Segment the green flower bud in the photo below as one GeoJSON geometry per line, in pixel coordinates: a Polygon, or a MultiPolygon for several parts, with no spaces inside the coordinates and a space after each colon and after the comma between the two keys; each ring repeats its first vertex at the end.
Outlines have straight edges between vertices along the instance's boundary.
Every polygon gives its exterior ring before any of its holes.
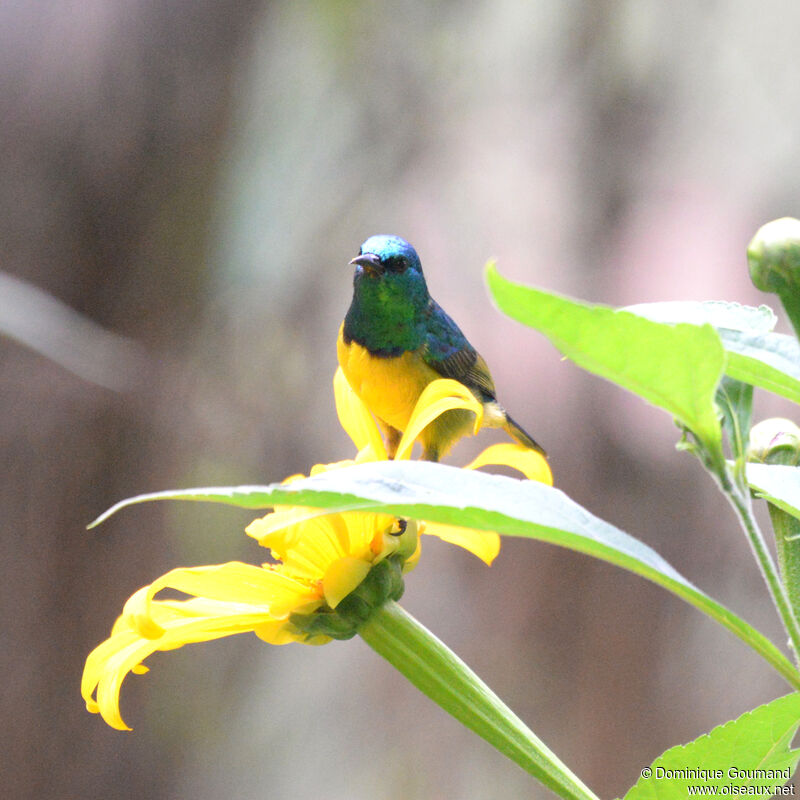
{"type": "Polygon", "coordinates": [[[787,290],[800,291],[800,221],[794,218],[786,217],[769,222],[761,227],[751,241],[747,249],[748,264],[753,284],[761,291],[779,293],[787,290]]]}
{"type": "Polygon", "coordinates": [[[748,451],[748,460],[772,464],[795,466],[800,463],[800,427],[790,420],[782,418],[772,418],[763,421],[754,426],[750,433],[750,441],[748,451]]]}

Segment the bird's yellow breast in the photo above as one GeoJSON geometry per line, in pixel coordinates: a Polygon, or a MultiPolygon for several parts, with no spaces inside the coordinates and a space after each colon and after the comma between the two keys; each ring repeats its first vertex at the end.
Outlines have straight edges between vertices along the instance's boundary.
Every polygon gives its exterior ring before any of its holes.
{"type": "Polygon", "coordinates": [[[414,352],[406,352],[396,357],[380,357],[370,354],[368,350],[354,341],[348,344],[343,341],[343,325],[339,332],[337,350],[339,363],[351,387],[371,411],[386,423],[401,431],[405,429],[419,397],[426,386],[439,376],[425,364],[420,355],[414,352]]]}

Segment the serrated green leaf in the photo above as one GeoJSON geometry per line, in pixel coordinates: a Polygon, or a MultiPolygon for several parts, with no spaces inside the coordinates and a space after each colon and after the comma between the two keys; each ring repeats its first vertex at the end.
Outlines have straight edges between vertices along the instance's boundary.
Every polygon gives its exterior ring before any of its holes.
{"type": "Polygon", "coordinates": [[[699,325],[707,322],[716,328],[728,356],[726,372],[732,378],[762,388],[800,403],[800,345],[794,337],[771,332],[776,317],[767,306],[753,307],[715,301],[702,302],[668,302],[634,305],[626,309],[648,319],[669,323],[685,322],[699,325]]]}
{"type": "Polygon", "coordinates": [[[510,316],[544,333],[562,353],[583,368],[618,384],[668,412],[694,433],[718,465],[722,462],[721,428],[714,404],[715,391],[723,372],[726,357],[719,336],[711,325],[658,323],[628,311],[587,304],[508,281],[499,274],[494,263],[486,268],[489,288],[500,309],[510,316]]]}
{"type": "Polygon", "coordinates": [[[697,325],[710,324],[715,328],[736,331],[746,331],[754,334],[771,332],[775,326],[777,319],[771,308],[765,305],[755,307],[727,301],[666,301],[660,302],[637,304],[625,307],[626,310],[657,322],[676,323],[685,323],[697,325]]]}
{"type": "Polygon", "coordinates": [[[626,794],[624,800],[682,800],[691,795],[735,795],[742,794],[770,796],[789,779],[800,757],[800,750],[790,750],[791,742],[800,723],[800,694],[795,693],[775,700],[746,713],[736,719],[718,727],[688,744],[671,748],[652,763],[650,777],[642,777],[626,794]]]}
{"type": "Polygon", "coordinates": [[[800,675],[775,645],[750,625],[689,582],[651,548],[587,511],[560,491],[543,484],[426,462],[388,462],[360,464],[328,471],[287,484],[274,484],[269,486],[196,489],[142,495],[120,502],[99,518],[98,522],[127,505],[158,499],[180,499],[216,501],[252,508],[267,508],[276,504],[304,506],[334,510],[384,510],[396,515],[542,540],[599,558],[640,575],[664,587],[721,623],[765,658],[789,683],[800,689],[800,675]]]}
{"type": "Polygon", "coordinates": [[[100,515],[88,525],[86,529],[91,529],[101,524],[111,516],[123,508],[135,504],[157,500],[177,500],[207,502],[211,502],[245,508],[260,509],[267,508],[275,503],[265,501],[264,486],[250,486],[244,485],[232,487],[211,487],[181,490],[168,490],[138,495],[121,501],[112,506],[100,515]]]}
{"type": "Polygon", "coordinates": [[[729,355],[726,371],[731,377],[760,387],[800,404],[800,346],[794,337],[776,333],[752,334],[746,332],[728,331],[720,330],[720,334],[723,344],[729,355]]]}
{"type": "Polygon", "coordinates": [[[764,499],[793,516],[800,519],[800,467],[754,463],[749,463],[746,469],[747,483],[758,497],[764,499]]]}

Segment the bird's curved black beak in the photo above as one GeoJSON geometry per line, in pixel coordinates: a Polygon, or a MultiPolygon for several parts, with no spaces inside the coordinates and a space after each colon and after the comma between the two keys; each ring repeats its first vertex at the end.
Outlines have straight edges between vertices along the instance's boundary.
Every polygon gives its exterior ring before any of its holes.
{"type": "Polygon", "coordinates": [[[349,264],[360,266],[371,276],[377,275],[383,272],[383,267],[379,257],[372,253],[365,253],[357,256],[350,261],[349,264]]]}

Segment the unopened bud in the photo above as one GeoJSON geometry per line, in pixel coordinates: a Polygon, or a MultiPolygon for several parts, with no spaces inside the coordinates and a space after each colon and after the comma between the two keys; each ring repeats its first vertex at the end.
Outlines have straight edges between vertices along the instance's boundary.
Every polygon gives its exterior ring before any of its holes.
{"type": "Polygon", "coordinates": [[[800,220],[788,216],[769,222],[761,227],[748,245],[747,252],[748,263],[752,282],[760,291],[778,293],[789,290],[800,291],[800,220]]]}
{"type": "Polygon", "coordinates": [[[777,465],[796,466],[800,461],[800,428],[790,420],[782,418],[772,418],[760,422],[751,429],[748,453],[748,460],[777,465]]]}

